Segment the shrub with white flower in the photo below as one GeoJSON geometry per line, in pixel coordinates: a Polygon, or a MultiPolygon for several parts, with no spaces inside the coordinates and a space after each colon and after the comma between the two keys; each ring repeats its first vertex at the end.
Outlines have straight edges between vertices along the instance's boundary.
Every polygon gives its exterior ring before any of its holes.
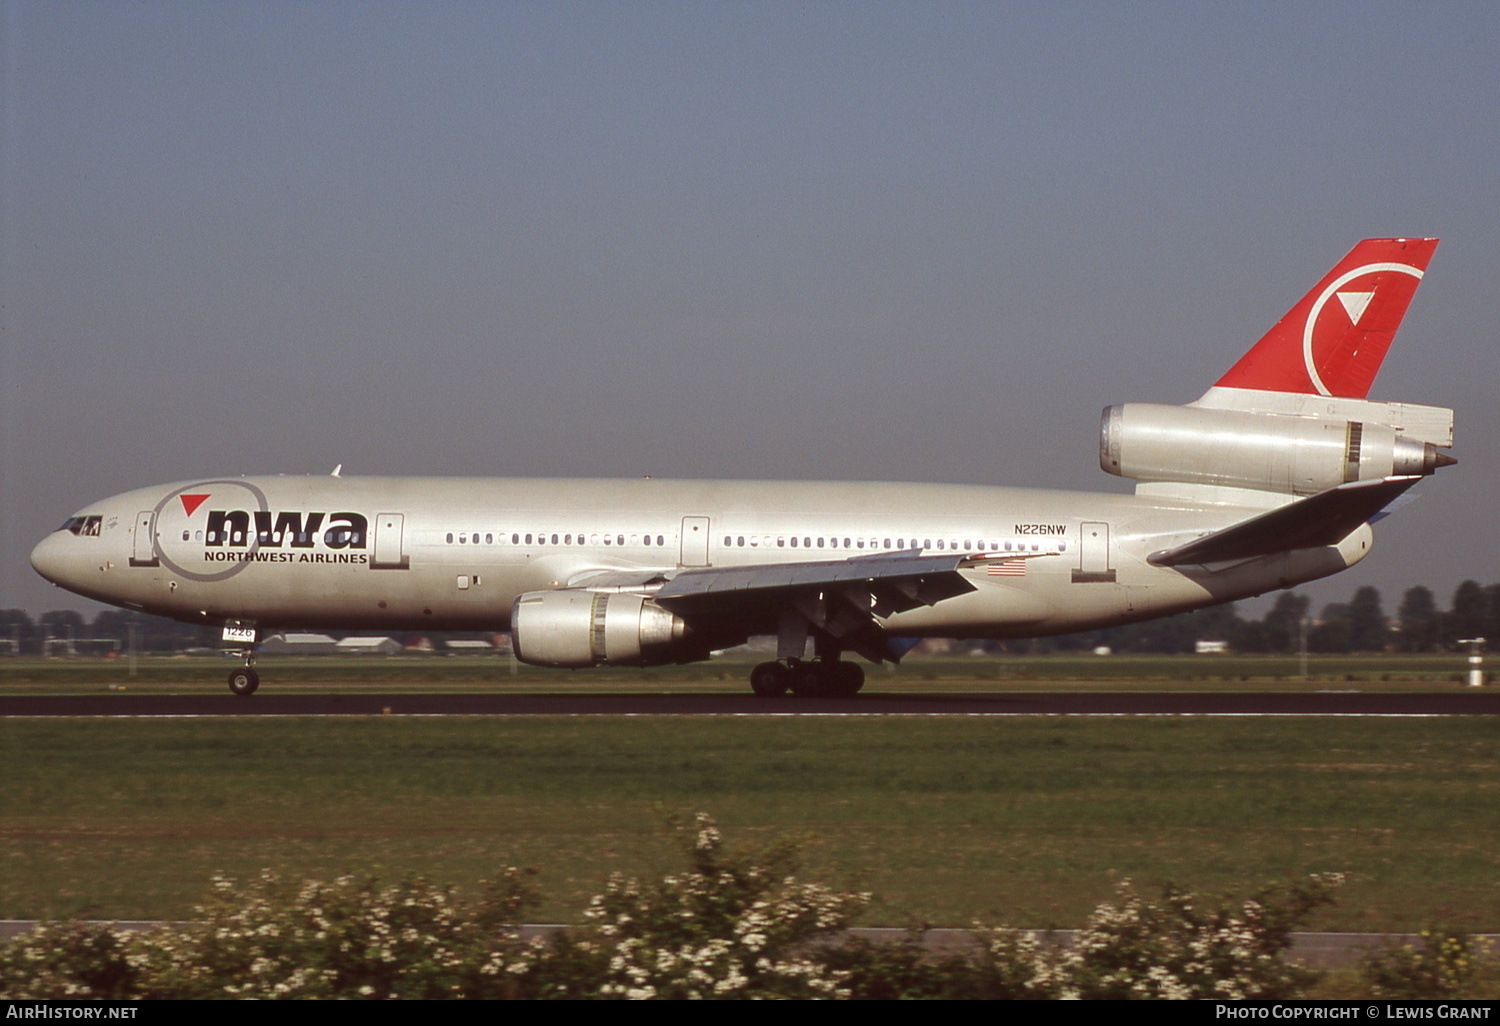
{"type": "Polygon", "coordinates": [[[454,888],[434,885],[414,876],[389,885],[370,877],[343,875],[332,881],[285,882],[268,870],[246,887],[216,876],[209,899],[199,910],[200,923],[142,936],[131,945],[131,960],[139,972],[141,996],[273,998],[417,998],[505,996],[514,986],[512,973],[485,971],[513,956],[525,962],[525,947],[503,924],[516,922],[528,896],[519,874],[509,869],[499,880],[488,884],[477,906],[458,901],[454,888]]]}
{"type": "Polygon", "coordinates": [[[50,924],[34,930],[0,947],[0,1000],[51,1000],[122,999],[134,996],[138,973],[127,957],[127,938],[111,926],[91,926],[68,924],[50,924]]]}
{"type": "Polygon", "coordinates": [[[852,915],[868,903],[869,895],[843,893],[795,879],[796,847],[786,842],[737,857],[725,851],[720,833],[707,815],[700,813],[686,848],[690,869],[648,885],[616,874],[603,892],[592,900],[584,915],[592,927],[590,942],[608,958],[600,996],[623,998],[720,998],[767,997],[825,998],[848,996],[841,986],[842,974],[815,957],[809,943],[844,928],[852,915]]]}
{"type": "Polygon", "coordinates": [[[1120,886],[1116,902],[1098,906],[1078,936],[1067,971],[1077,996],[1087,998],[1216,999],[1234,1000],[1283,998],[1296,995],[1317,975],[1284,957],[1292,943],[1291,933],[1316,908],[1333,902],[1332,891],[1343,882],[1343,874],[1320,874],[1288,886],[1263,889],[1237,908],[1227,904],[1201,905],[1194,895],[1167,886],[1160,902],[1146,901],[1126,882],[1120,886]]]}
{"type": "MultiPolygon", "coordinates": [[[[975,927],[971,949],[931,953],[916,934],[891,945],[837,937],[870,898],[797,880],[795,846],[787,842],[738,854],[727,852],[714,822],[700,813],[693,828],[678,826],[688,870],[649,883],[616,875],[584,911],[585,927],[526,942],[515,928],[535,897],[519,871],[507,870],[473,900],[414,876],[390,885],[363,875],[291,883],[268,871],[246,885],[217,876],[195,922],[132,935],[110,927],[48,926],[0,946],[0,999],[265,998],[871,998],[898,997],[1074,998],[1281,998],[1294,996],[1316,975],[1285,959],[1293,930],[1330,897],[1341,876],[1315,876],[1291,887],[1266,889],[1239,905],[1208,903],[1168,886],[1159,902],[1144,899],[1127,884],[1094,912],[1070,949],[1023,931],[975,927]]],[[[1382,992],[1453,993],[1473,972],[1467,940],[1444,934],[1419,951],[1366,967],[1382,992]]]]}

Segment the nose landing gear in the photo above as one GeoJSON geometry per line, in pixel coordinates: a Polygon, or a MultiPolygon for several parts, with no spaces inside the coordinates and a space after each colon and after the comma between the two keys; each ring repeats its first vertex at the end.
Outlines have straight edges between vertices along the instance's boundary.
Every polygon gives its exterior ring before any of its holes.
{"type": "Polygon", "coordinates": [[[229,673],[228,686],[234,695],[244,697],[254,694],[259,685],[259,677],[254,667],[256,660],[255,645],[258,633],[254,623],[231,620],[225,624],[222,636],[223,646],[229,649],[238,648],[244,666],[229,673]]]}
{"type": "Polygon", "coordinates": [[[259,685],[259,679],[257,671],[249,663],[254,657],[247,657],[247,665],[230,673],[228,679],[229,688],[236,696],[245,697],[251,695],[256,691],[259,685]]]}

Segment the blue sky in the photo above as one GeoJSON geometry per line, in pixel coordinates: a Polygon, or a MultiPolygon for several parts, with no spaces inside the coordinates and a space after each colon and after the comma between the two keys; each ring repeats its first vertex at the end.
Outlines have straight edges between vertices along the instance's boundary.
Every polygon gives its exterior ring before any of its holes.
{"type": "Polygon", "coordinates": [[[1500,8],[1492,4],[394,3],[4,3],[0,12],[0,606],[92,608],[35,578],[25,556],[44,533],[89,500],[143,484],[230,473],[397,473],[933,480],[1125,491],[1096,467],[1098,409],[1111,402],[1192,400],[1362,236],[1435,235],[1444,239],[1372,396],[1455,407],[1460,464],[1421,488],[1426,498],[1381,524],[1373,556],[1312,592],[1321,602],[1380,586],[1390,610],[1411,583],[1432,585],[1443,602],[1463,577],[1497,583],[1497,272],[1500,262],[1500,8]]]}

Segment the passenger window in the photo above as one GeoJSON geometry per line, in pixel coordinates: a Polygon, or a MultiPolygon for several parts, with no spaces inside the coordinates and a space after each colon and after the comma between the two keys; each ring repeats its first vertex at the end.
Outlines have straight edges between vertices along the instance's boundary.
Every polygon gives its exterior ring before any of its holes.
{"type": "Polygon", "coordinates": [[[662,535],[658,535],[656,541],[657,545],[661,547],[664,543],[664,539],[662,535]]]}
{"type": "Polygon", "coordinates": [[[791,547],[797,548],[799,543],[799,538],[794,536],[790,540],[791,547]]]}
{"type": "Polygon", "coordinates": [[[625,542],[625,535],[621,534],[617,536],[617,544],[624,546],[625,542]]]}
{"type": "Polygon", "coordinates": [[[182,539],[185,543],[190,540],[190,533],[187,529],[182,532],[182,539]]]}

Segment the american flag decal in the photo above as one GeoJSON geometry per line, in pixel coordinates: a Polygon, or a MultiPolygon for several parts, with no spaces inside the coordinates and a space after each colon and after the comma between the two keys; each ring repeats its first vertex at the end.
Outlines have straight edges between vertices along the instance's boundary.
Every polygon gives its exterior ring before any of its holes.
{"type": "Polygon", "coordinates": [[[988,576],[1026,576],[1026,560],[1021,558],[1006,559],[991,563],[985,568],[988,576]]]}

